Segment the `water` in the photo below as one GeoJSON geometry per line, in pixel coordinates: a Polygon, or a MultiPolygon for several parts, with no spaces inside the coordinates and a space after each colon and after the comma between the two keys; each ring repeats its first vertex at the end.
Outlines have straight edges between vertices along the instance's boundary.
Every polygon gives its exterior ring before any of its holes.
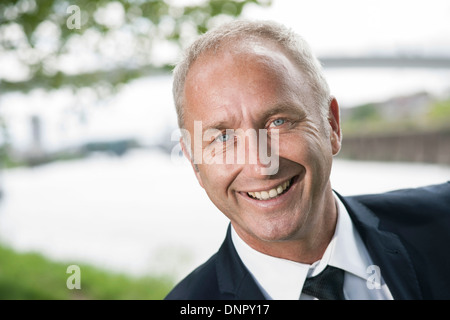
{"type": "MultiPolygon", "coordinates": [[[[177,127],[175,109],[171,95],[172,75],[162,75],[138,79],[129,83],[115,96],[111,96],[105,101],[96,101],[88,90],[75,94],[68,90],[58,90],[47,92],[37,90],[27,94],[13,93],[0,96],[0,115],[7,125],[10,142],[18,151],[25,151],[34,146],[30,119],[34,116],[39,118],[42,128],[40,135],[40,146],[47,151],[55,151],[93,141],[101,141],[114,139],[133,138],[145,144],[155,143],[168,129],[177,127]]],[[[332,93],[337,99],[341,108],[347,108],[371,102],[380,102],[397,96],[413,94],[424,91],[443,99],[450,95],[450,69],[407,69],[383,68],[379,69],[353,68],[324,69],[332,93]]],[[[0,133],[0,144],[3,139],[0,133]]]]}
{"type": "MultiPolygon", "coordinates": [[[[170,274],[178,279],[184,276],[196,266],[203,262],[218,249],[225,235],[228,221],[211,203],[197,182],[188,162],[173,163],[168,155],[156,151],[138,150],[130,152],[121,158],[108,157],[99,155],[83,160],[56,163],[34,168],[21,168],[5,171],[3,175],[6,194],[0,206],[0,240],[20,251],[36,251],[58,261],[73,262],[86,262],[104,268],[136,275],[153,274],[170,274]]],[[[331,182],[337,191],[345,195],[380,192],[398,188],[411,187],[443,182],[450,179],[450,167],[418,164],[362,162],[335,160],[331,182]]]]}
{"type": "MultiPolygon", "coordinates": [[[[83,160],[50,164],[32,169],[20,168],[3,172],[2,181],[6,194],[0,205],[0,240],[21,251],[38,251],[55,260],[87,262],[105,268],[137,275],[170,273],[179,279],[216,252],[223,240],[228,223],[227,219],[214,207],[198,184],[187,162],[175,165],[167,155],[155,151],[141,150],[132,152],[121,158],[98,156],[83,160]]],[[[0,114],[7,123],[11,142],[16,149],[23,152],[33,146],[29,118],[35,114],[42,120],[41,147],[46,150],[57,150],[91,141],[130,138],[151,144],[161,138],[163,133],[177,125],[171,94],[171,75],[138,79],[127,84],[121,92],[99,106],[89,99],[89,94],[74,95],[63,90],[49,93],[38,91],[27,94],[2,95],[0,114]]],[[[325,69],[331,90],[343,108],[372,101],[381,101],[400,94],[407,94],[425,90],[437,95],[445,95],[450,87],[450,70],[392,69],[325,69]]],[[[423,164],[390,164],[371,162],[356,162],[336,160],[331,180],[335,189],[342,194],[372,193],[442,182],[450,179],[450,168],[423,164]]]]}

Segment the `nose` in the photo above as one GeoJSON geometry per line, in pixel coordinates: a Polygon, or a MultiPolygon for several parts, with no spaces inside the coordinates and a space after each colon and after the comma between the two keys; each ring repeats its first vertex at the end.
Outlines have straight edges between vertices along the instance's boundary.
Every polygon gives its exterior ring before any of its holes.
{"type": "Polygon", "coordinates": [[[242,170],[248,177],[255,178],[268,178],[267,176],[275,175],[278,171],[279,167],[279,152],[278,137],[272,137],[272,134],[268,139],[267,130],[259,130],[258,138],[257,140],[256,135],[246,135],[244,139],[239,139],[245,141],[245,145],[243,149],[245,152],[245,159],[242,170]]]}

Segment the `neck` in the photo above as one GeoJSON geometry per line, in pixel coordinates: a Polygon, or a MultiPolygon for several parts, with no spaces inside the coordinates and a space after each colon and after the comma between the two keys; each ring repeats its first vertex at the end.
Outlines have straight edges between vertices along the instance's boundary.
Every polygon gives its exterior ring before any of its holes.
{"type": "Polygon", "coordinates": [[[299,232],[303,235],[286,240],[274,241],[266,241],[249,237],[241,233],[238,227],[235,230],[241,238],[252,248],[264,254],[305,264],[311,264],[321,259],[334,234],[337,221],[337,209],[333,193],[330,187],[330,192],[326,194],[320,206],[311,213],[315,218],[308,222],[307,228],[301,227],[302,231],[307,230],[306,232],[299,232]]]}

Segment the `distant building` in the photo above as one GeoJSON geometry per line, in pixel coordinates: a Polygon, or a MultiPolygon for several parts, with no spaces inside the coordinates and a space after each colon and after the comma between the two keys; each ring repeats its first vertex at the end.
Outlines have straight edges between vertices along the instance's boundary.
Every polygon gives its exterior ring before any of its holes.
{"type": "Polygon", "coordinates": [[[387,119],[393,120],[409,118],[414,118],[424,114],[428,111],[432,98],[427,92],[421,92],[406,96],[401,96],[392,98],[382,103],[377,104],[377,107],[381,116],[387,119]]]}
{"type": "Polygon", "coordinates": [[[394,97],[383,102],[376,102],[364,104],[364,105],[351,108],[342,108],[341,113],[341,120],[343,123],[348,120],[362,120],[366,117],[374,116],[374,112],[380,118],[389,122],[411,118],[417,118],[427,113],[434,98],[428,92],[419,92],[414,94],[402,96],[394,97]]]}
{"type": "Polygon", "coordinates": [[[41,156],[43,152],[42,145],[42,122],[39,116],[35,115],[33,115],[30,119],[32,140],[30,149],[29,152],[31,157],[32,156],[37,156],[37,157],[41,156]]]}

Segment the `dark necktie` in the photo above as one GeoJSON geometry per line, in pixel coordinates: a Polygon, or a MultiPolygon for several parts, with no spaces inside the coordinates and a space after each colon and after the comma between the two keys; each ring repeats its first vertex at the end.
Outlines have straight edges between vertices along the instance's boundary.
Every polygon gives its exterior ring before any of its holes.
{"type": "Polygon", "coordinates": [[[345,300],[343,292],[344,272],[342,269],[336,268],[332,266],[327,266],[321,273],[316,276],[308,278],[306,280],[303,287],[302,292],[317,298],[320,300],[345,300]]]}

